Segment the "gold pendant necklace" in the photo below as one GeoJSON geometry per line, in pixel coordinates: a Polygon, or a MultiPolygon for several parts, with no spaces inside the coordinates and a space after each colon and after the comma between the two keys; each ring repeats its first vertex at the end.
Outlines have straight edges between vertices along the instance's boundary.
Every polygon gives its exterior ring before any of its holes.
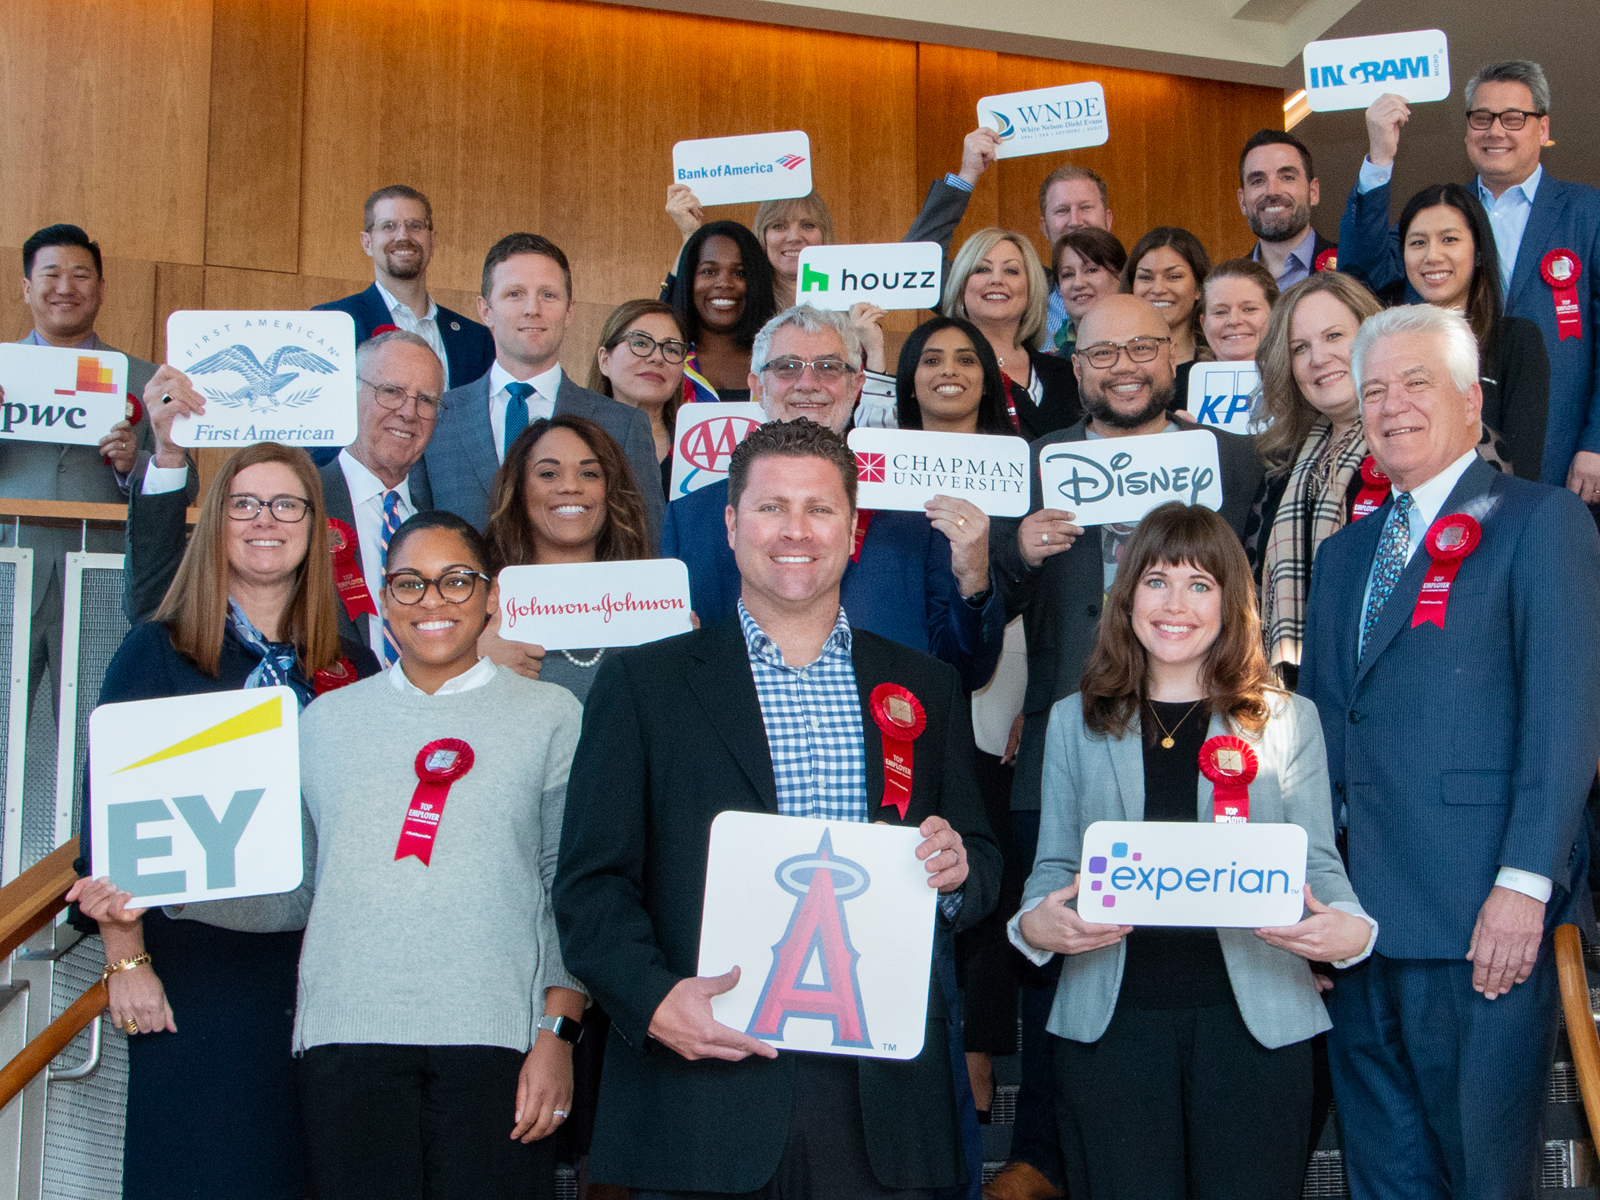
{"type": "Polygon", "coordinates": [[[1150,702],[1151,715],[1164,735],[1160,742],[1161,746],[1166,749],[1172,749],[1175,743],[1174,734],[1205,699],[1197,700],[1170,731],[1165,727],[1155,709],[1154,700],[1150,702]]]}

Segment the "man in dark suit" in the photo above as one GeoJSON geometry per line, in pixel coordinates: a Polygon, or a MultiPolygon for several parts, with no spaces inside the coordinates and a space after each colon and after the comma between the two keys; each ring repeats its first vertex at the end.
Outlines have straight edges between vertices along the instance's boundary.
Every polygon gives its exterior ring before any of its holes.
{"type": "Polygon", "coordinates": [[[737,984],[738,969],[718,978],[696,978],[710,824],[728,810],[915,826],[925,839],[916,851],[940,895],[938,920],[967,927],[994,906],[1000,866],[977,793],[969,710],[960,681],[948,665],[851,626],[840,604],[840,583],[854,537],[855,457],[836,434],[805,420],[755,430],[733,455],[725,527],[743,577],[737,617],[620,655],[602,666],[585,709],[590,715],[574,759],[553,898],[566,963],[613,1019],[590,1160],[593,1178],[634,1188],[633,1196],[737,1194],[791,1198],[923,1197],[958,1182],[961,1164],[944,1007],[932,985],[922,1053],[905,1062],[786,1052],[714,1020],[710,999],[737,984]],[[900,684],[923,704],[927,727],[915,743],[908,807],[885,806],[883,742],[867,698],[882,683],[900,684]]]}
{"type": "Polygon", "coordinates": [[[1299,691],[1317,703],[1325,737],[1335,819],[1345,834],[1350,882],[1379,927],[1374,955],[1338,978],[1330,997],[1329,1055],[1352,1195],[1361,1200],[1442,1196],[1528,1200],[1537,1195],[1541,1123],[1557,1025],[1557,985],[1551,945],[1553,927],[1589,907],[1579,843],[1584,801],[1600,750],[1600,541],[1584,507],[1564,490],[1498,473],[1477,458],[1481,403],[1476,343],[1459,313],[1421,305],[1388,310],[1366,321],[1351,348],[1366,440],[1393,493],[1382,509],[1323,542],[1314,565],[1299,691]],[[1453,555],[1454,578],[1443,591],[1439,563],[1453,555]]]}
{"type": "Polygon", "coordinates": [[[1318,271],[1337,267],[1337,244],[1327,242],[1311,226],[1312,210],[1320,200],[1320,189],[1309,150],[1298,138],[1282,130],[1264,129],[1249,137],[1240,156],[1238,201],[1241,211],[1258,240],[1250,256],[1272,273],[1282,291],[1318,271]]]}
{"type": "MultiPolygon", "coordinates": [[[[375,601],[383,585],[385,552],[389,535],[409,516],[432,508],[431,498],[412,487],[409,475],[427,446],[436,423],[444,385],[443,367],[427,342],[415,334],[392,329],[357,347],[358,431],[356,440],[320,469],[326,513],[352,531],[354,557],[349,561],[375,601]]],[[[202,415],[205,402],[183,373],[164,365],[150,383],[146,396],[157,449],[131,497],[126,533],[127,568],[124,574],[124,610],[132,622],[146,619],[160,603],[184,553],[185,485],[189,474],[182,450],[171,442],[172,423],[183,413],[202,415]]],[[[396,657],[379,617],[361,612],[353,617],[341,597],[338,613],[340,635],[367,644],[386,666],[396,657]]],[[[335,576],[340,574],[341,556],[335,555],[335,576]]]]}
{"type": "MultiPolygon", "coordinates": [[[[859,514],[861,540],[844,568],[842,600],[853,625],[955,664],[971,690],[988,682],[997,664],[1004,634],[1003,609],[991,585],[987,543],[975,533],[980,515],[967,502],[956,501],[927,513],[877,512],[859,514]]],[[[751,391],[770,420],[782,421],[804,416],[843,435],[862,387],[859,338],[845,314],[798,306],[777,315],[759,333],[752,349],[751,391]],[[766,368],[789,361],[814,364],[791,381],[766,368]],[[831,360],[841,365],[824,379],[816,374],[816,360],[831,360]]],[[[722,524],[728,501],[728,482],[719,481],[668,504],[661,540],[663,556],[680,558],[688,565],[693,609],[704,623],[732,617],[741,589],[740,573],[722,524]]]]}
{"type": "MultiPolygon", "coordinates": [[[[1486,65],[1466,84],[1466,153],[1478,176],[1470,186],[1487,211],[1494,231],[1506,314],[1534,321],[1543,333],[1550,369],[1549,398],[1541,481],[1575,491],[1600,521],[1600,377],[1594,346],[1600,314],[1600,189],[1552,178],[1540,163],[1541,148],[1550,138],[1550,88],[1538,63],[1521,60],[1486,65]],[[1559,279],[1544,276],[1545,257],[1558,249],[1572,255],[1576,325],[1558,322],[1559,279]]],[[[1406,279],[1397,228],[1390,225],[1391,180],[1402,127],[1410,117],[1406,101],[1393,94],[1380,97],[1366,112],[1370,146],[1340,224],[1344,269],[1378,290],[1406,279]]],[[[1407,303],[1420,303],[1421,297],[1406,284],[1407,303]]]]}
{"type": "MultiPolygon", "coordinates": [[[[1073,513],[1046,506],[1038,474],[1041,454],[1061,442],[1176,432],[1184,428],[1168,420],[1167,409],[1176,387],[1166,321],[1153,306],[1136,297],[1121,295],[1104,298],[1081,319],[1073,360],[1086,417],[1071,427],[1033,442],[1033,492],[1030,516],[1020,520],[996,518],[991,525],[991,551],[1008,618],[1023,615],[1028,651],[1028,675],[1011,801],[1014,860],[1031,865],[1037,848],[1044,741],[1051,706],[1078,690],[1083,667],[1096,641],[1098,617],[1131,526],[1106,526],[1087,532],[1073,524],[1073,513]],[[1113,365],[1096,368],[1085,355],[1097,346],[1119,348],[1113,365]],[[1134,361],[1131,352],[1152,354],[1147,361],[1134,361]]],[[[1023,1089],[1018,1098],[1016,1139],[1010,1173],[1004,1194],[1046,1195],[1062,1175],[1053,1107],[1053,1075],[1045,1047],[1045,1024],[1055,989],[1054,978],[1031,968],[1023,979],[1023,1089]],[[1037,1175],[1016,1170],[1017,1163],[1029,1166],[1037,1175]]],[[[1223,494],[1222,514],[1241,537],[1264,470],[1248,438],[1202,426],[1217,439],[1223,494]]]]}
{"type": "Polygon", "coordinates": [[[452,511],[483,531],[488,524],[488,500],[495,474],[511,442],[533,420],[568,414],[594,420],[618,442],[631,463],[635,485],[644,500],[652,545],[659,538],[663,503],[658,462],[649,419],[643,412],[575,384],[562,370],[558,356],[572,316],[571,270],[563,250],[539,234],[513,233],[500,240],[486,255],[477,307],[494,338],[495,357],[487,372],[469,384],[451,389],[445,396],[446,408],[422,462],[416,467],[412,488],[430,495],[436,508],[452,511]]]}

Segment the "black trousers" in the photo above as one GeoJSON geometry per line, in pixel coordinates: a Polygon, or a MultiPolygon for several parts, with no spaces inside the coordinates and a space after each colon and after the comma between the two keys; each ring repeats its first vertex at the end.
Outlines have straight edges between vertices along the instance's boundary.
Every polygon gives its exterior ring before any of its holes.
{"type": "Polygon", "coordinates": [[[886,1188],[877,1182],[868,1157],[859,1095],[858,1066],[852,1057],[798,1053],[790,1125],[785,1146],[774,1175],[762,1188],[743,1194],[632,1190],[632,1200],[931,1200],[933,1192],[886,1188]]]}
{"type": "Polygon", "coordinates": [[[1117,1009],[1103,1037],[1092,1045],[1053,1037],[1058,1086],[1056,1092],[1069,1196],[1074,1200],[1293,1200],[1300,1196],[1306,1163],[1312,1096],[1312,1053],[1309,1040],[1269,1051],[1251,1037],[1234,1003],[1212,1007],[1172,1010],[1117,1009]]]}
{"type": "Polygon", "coordinates": [[[315,1200],[554,1200],[554,1157],[550,1139],[527,1144],[512,1140],[517,1081],[525,1054],[504,1047],[338,1044],[313,1047],[300,1056],[298,1072],[308,1171],[315,1200]]]}

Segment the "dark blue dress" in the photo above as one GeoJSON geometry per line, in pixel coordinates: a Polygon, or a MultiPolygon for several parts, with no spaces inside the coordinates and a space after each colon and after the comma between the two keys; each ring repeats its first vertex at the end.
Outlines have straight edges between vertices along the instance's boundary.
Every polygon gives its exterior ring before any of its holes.
{"type": "MultiPolygon", "coordinates": [[[[240,933],[192,921],[172,921],[153,908],[144,916],[144,940],[171,1006],[178,1032],[130,1037],[123,1200],[302,1200],[307,1194],[291,1043],[301,933],[240,933]]],[[[147,623],[133,626],[107,669],[100,696],[102,704],[240,689],[259,660],[227,632],[216,678],[205,677],[173,648],[164,625],[147,623]]],[[[340,648],[362,678],[377,672],[378,664],[368,648],[342,640],[340,648]]],[[[91,859],[87,783],[81,825],[82,873],[91,859]]],[[[93,932],[93,923],[80,918],[74,923],[93,932]]]]}

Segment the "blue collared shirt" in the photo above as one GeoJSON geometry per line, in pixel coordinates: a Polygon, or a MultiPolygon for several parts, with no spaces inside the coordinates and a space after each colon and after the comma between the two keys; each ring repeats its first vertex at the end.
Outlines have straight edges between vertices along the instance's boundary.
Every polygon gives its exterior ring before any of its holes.
{"type": "Polygon", "coordinates": [[[1475,181],[1477,195],[1488,214],[1493,232],[1500,266],[1502,301],[1507,298],[1516,261],[1531,212],[1533,202],[1544,170],[1540,164],[1527,179],[1505,190],[1499,198],[1495,198],[1479,176],[1475,181]]]}
{"type": "MultiPolygon", "coordinates": [[[[1312,272],[1316,235],[1315,230],[1308,226],[1304,237],[1287,258],[1283,272],[1275,277],[1281,291],[1309,277],[1312,272]]],[[[1261,263],[1261,245],[1259,240],[1252,253],[1252,260],[1261,263]]]]}

